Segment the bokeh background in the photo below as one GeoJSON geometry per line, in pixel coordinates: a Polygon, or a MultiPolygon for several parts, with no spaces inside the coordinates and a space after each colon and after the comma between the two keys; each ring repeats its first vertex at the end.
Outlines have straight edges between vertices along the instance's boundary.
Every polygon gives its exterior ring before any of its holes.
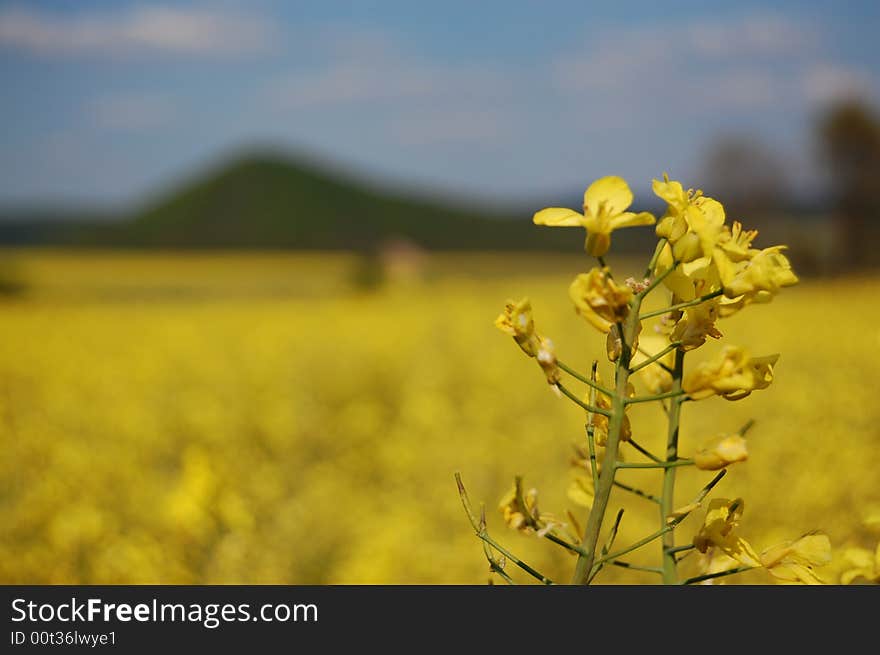
{"type": "MultiPolygon", "coordinates": [[[[550,546],[506,531],[495,508],[516,473],[541,490],[541,508],[564,515],[572,446],[583,438],[583,412],[550,394],[540,373],[492,323],[507,298],[531,296],[541,331],[553,338],[563,359],[584,368],[604,351],[604,340],[574,314],[566,293],[570,280],[593,265],[582,252],[582,232],[535,228],[531,214],[548,205],[578,207],[585,186],[598,176],[617,173],[631,182],[639,209],[663,211],[649,184],[664,172],[725,202],[729,216],[759,230],[758,247],[785,242],[802,284],[719,325],[727,340],[759,353],[782,352],[774,386],[737,403],[713,399],[686,406],[682,442],[685,453],[705,437],[755,419],[748,462],[734,466],[717,493],[747,499],[742,531],[758,548],[820,528],[830,534],[836,557],[824,576],[834,582],[844,547],[877,545],[864,519],[880,504],[876,468],[880,431],[874,383],[880,366],[878,239],[880,211],[880,8],[873,2],[831,3],[584,3],[230,2],[0,2],[0,375],[0,583],[485,583],[488,568],[460,505],[452,473],[460,470],[474,500],[486,502],[492,533],[548,573],[565,579],[573,561],[550,546]]],[[[618,270],[636,272],[651,255],[652,229],[618,232],[610,261],[618,270]]],[[[611,504],[628,508],[619,539],[632,541],[657,528],[658,516],[638,498],[615,496],[611,504]]],[[[663,418],[641,407],[632,416],[640,442],[659,449],[663,418]]],[[[680,474],[682,505],[706,481],[698,473],[680,474]]],[[[625,470],[627,481],[656,491],[659,475],[625,470]]],[[[604,582],[655,582],[635,572],[615,570],[604,582]]],[[[680,527],[684,543],[698,526],[691,518],[680,527]]],[[[650,563],[659,554],[649,547],[634,562],[650,563]]]]}

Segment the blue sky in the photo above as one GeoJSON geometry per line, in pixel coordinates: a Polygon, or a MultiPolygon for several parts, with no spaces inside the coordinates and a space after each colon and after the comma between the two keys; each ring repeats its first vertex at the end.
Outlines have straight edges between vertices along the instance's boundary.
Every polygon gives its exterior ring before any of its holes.
{"type": "Polygon", "coordinates": [[[856,95],[876,103],[880,95],[880,2],[781,2],[501,2],[243,2],[218,0],[211,2],[0,2],[0,75],[4,90],[0,152],[0,206],[44,204],[134,205],[240,148],[261,145],[304,152],[365,176],[420,187],[460,202],[472,199],[509,203],[535,198],[553,205],[561,191],[576,193],[595,177],[612,173],[625,176],[639,190],[665,171],[687,182],[698,178],[707,147],[720,135],[740,134],[763,140],[783,157],[791,178],[802,188],[822,182],[809,132],[818,112],[837,98],[856,95]]]}

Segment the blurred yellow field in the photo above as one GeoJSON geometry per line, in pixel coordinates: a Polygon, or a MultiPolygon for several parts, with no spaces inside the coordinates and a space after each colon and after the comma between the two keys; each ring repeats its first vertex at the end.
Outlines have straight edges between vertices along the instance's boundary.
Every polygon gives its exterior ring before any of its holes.
{"type": "MultiPolygon", "coordinates": [[[[473,500],[486,502],[492,535],[550,575],[568,578],[573,559],[544,543],[506,530],[495,507],[516,473],[541,491],[541,508],[564,516],[572,445],[583,439],[583,412],[552,394],[539,370],[492,324],[506,299],[530,296],[541,331],[554,339],[561,358],[584,369],[603,353],[604,341],[573,312],[566,290],[573,276],[592,266],[583,256],[489,255],[410,256],[387,262],[382,284],[371,263],[347,255],[74,253],[35,251],[2,254],[25,289],[0,299],[0,518],[0,583],[485,583],[488,567],[459,502],[453,475],[460,470],[473,500]]],[[[835,583],[845,546],[873,549],[878,539],[862,522],[880,499],[876,473],[880,419],[874,384],[880,365],[880,310],[873,300],[880,279],[854,279],[805,280],[771,302],[718,323],[726,338],[757,353],[781,353],[773,386],[738,403],[712,399],[688,404],[683,415],[682,452],[690,453],[701,438],[757,420],[749,436],[750,460],[732,467],[716,494],[746,499],[741,532],[761,548],[818,528],[829,534],[836,558],[822,576],[835,583]]],[[[657,528],[657,508],[621,491],[608,509],[627,508],[619,539],[627,543],[657,528]]],[[[632,409],[633,431],[647,447],[662,450],[664,424],[656,407],[632,409]]],[[[679,500],[686,503],[712,474],[690,470],[680,473],[679,500]]],[[[655,583],[646,573],[616,569],[602,572],[598,582],[655,583]]],[[[659,487],[658,473],[627,469],[620,478],[650,491],[659,487]]],[[[678,541],[686,544],[700,524],[696,515],[677,528],[678,541]]],[[[633,562],[656,562],[660,546],[654,543],[633,556],[633,562]]],[[[766,575],[749,571],[737,581],[767,583],[766,575]]],[[[707,359],[719,346],[712,343],[694,357],[707,359]]]]}

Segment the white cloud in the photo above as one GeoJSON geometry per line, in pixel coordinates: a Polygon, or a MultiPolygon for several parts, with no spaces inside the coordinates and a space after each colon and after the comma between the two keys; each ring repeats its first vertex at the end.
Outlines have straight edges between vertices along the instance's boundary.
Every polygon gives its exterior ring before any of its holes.
{"type": "Polygon", "coordinates": [[[558,58],[553,65],[553,78],[558,89],[566,93],[585,94],[611,104],[649,97],[654,105],[669,104],[686,112],[716,109],[721,105],[741,109],[769,108],[788,99],[792,90],[791,69],[805,66],[814,55],[820,41],[812,27],[772,16],[755,15],[732,21],[712,22],[705,21],[627,30],[599,39],[583,51],[558,58]]]}
{"type": "Polygon", "coordinates": [[[510,72],[503,69],[475,66],[471,63],[456,65],[428,61],[403,50],[382,34],[349,32],[342,38],[331,38],[321,41],[323,66],[316,70],[301,70],[270,80],[263,89],[262,97],[276,112],[318,115],[326,111],[357,112],[359,121],[374,122],[375,128],[384,132],[387,139],[406,146],[450,142],[491,141],[506,132],[510,116],[508,100],[516,95],[510,72]]]}
{"type": "Polygon", "coordinates": [[[274,106],[287,109],[313,108],[373,103],[390,103],[423,99],[489,97],[506,91],[509,87],[503,74],[499,71],[479,70],[467,67],[459,68],[409,60],[404,57],[383,57],[376,58],[356,58],[335,62],[320,71],[291,74],[272,81],[265,92],[274,106]]]}
{"type": "Polygon", "coordinates": [[[753,15],[726,23],[716,22],[696,22],[674,30],[669,36],[672,43],[680,43],[683,47],[703,56],[727,57],[796,56],[808,51],[818,42],[818,35],[812,27],[780,16],[768,15],[753,15]]]}
{"type": "Polygon", "coordinates": [[[115,54],[139,52],[193,55],[237,55],[264,51],[274,43],[275,32],[271,25],[260,17],[205,8],[179,8],[155,6],[140,6],[110,13],[55,14],[24,8],[9,8],[0,10],[0,46],[42,55],[115,54]]]}

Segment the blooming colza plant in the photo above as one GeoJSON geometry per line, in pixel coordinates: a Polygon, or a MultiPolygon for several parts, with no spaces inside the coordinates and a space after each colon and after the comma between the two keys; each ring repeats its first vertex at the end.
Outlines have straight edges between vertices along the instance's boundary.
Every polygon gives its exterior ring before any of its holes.
{"type": "MultiPolygon", "coordinates": [[[[679,453],[679,435],[684,407],[690,402],[737,401],[771,385],[779,354],[757,355],[738,345],[724,345],[715,357],[703,357],[685,367],[686,355],[723,336],[717,324],[754,303],[768,303],[783,289],[799,282],[781,246],[759,249],[753,246],[758,232],[744,229],[739,222],[728,223],[722,203],[665,176],[653,182],[653,192],[667,204],[659,219],[647,212],[631,212],[633,195],[626,181],[616,176],[603,177],[590,184],[584,193],[583,212],[555,207],[538,210],[533,219],[538,226],[586,228],[585,252],[597,262],[589,271],[577,275],[568,289],[571,302],[589,327],[605,337],[607,357],[613,369],[609,384],[602,381],[597,360],[588,375],[560,361],[551,340],[537,331],[529,298],[508,301],[495,323],[528,356],[535,359],[552,390],[585,410],[585,440],[574,460],[575,475],[567,496],[588,511],[583,529],[572,511],[563,518],[539,510],[536,489],[526,490],[520,476],[499,506],[509,528],[552,542],[577,556],[571,584],[590,584],[607,564],[658,574],[665,584],[708,583],[746,570],[761,569],[779,583],[820,584],[816,569],[831,560],[828,536],[816,531],[758,552],[739,532],[744,500],[708,497],[731,465],[748,459],[746,435],[753,423],[722,434],[710,434],[693,453],[679,453]],[[616,229],[652,225],[658,239],[642,280],[616,278],[604,259],[616,229]],[[623,509],[608,523],[607,508],[614,488],[637,495],[658,508],[657,529],[624,548],[615,545],[623,509]],[[628,415],[646,403],[661,404],[666,417],[664,453],[656,454],[639,444],[628,415]],[[701,472],[716,472],[686,506],[674,507],[677,474],[685,467],[701,472]],[[661,493],[657,496],[617,480],[618,471],[635,468],[662,476],[661,493]],[[657,567],[636,566],[625,559],[630,552],[660,542],[660,559],[657,567]],[[705,510],[704,523],[697,533],[676,544],[677,529],[688,515],[705,510]],[[699,552],[699,575],[683,579],[679,576],[679,560],[699,552]],[[665,295],[665,307],[647,312],[641,308],[650,294],[665,295]],[[622,458],[624,444],[646,460],[633,463],[622,458]],[[586,388],[580,393],[568,387],[568,377],[586,388]],[[634,382],[647,389],[648,394],[636,394],[634,382]]],[[[461,499],[493,573],[512,585],[511,564],[546,585],[554,582],[512,553],[488,533],[485,511],[475,512],[461,479],[456,473],[461,499]]]]}

